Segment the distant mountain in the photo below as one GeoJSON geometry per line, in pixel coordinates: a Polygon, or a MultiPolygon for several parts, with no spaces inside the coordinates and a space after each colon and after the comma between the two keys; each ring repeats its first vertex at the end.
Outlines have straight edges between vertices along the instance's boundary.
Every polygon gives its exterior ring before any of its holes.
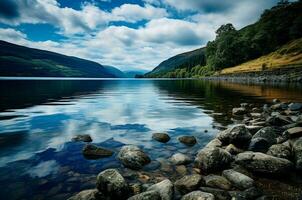
{"type": "Polygon", "coordinates": [[[127,75],[122,71],[115,67],[111,66],[103,65],[108,72],[112,74],[117,78],[127,78],[127,75]]]}
{"type": "Polygon", "coordinates": [[[91,61],[75,57],[60,54],[48,51],[30,48],[14,44],[0,40],[0,76],[4,76],[45,77],[91,77],[102,78],[117,77],[108,70],[109,69],[104,68],[101,64],[91,61]]]}
{"type": "Polygon", "coordinates": [[[201,65],[205,65],[205,48],[201,48],[192,51],[176,55],[166,60],[161,63],[155,68],[150,72],[145,74],[145,77],[161,77],[165,76],[166,73],[173,71],[177,69],[186,68],[193,68],[194,66],[201,65]]]}
{"type": "Polygon", "coordinates": [[[131,70],[123,71],[126,77],[129,78],[135,78],[137,76],[142,76],[149,71],[145,70],[140,70],[136,69],[138,70],[131,70]]]}

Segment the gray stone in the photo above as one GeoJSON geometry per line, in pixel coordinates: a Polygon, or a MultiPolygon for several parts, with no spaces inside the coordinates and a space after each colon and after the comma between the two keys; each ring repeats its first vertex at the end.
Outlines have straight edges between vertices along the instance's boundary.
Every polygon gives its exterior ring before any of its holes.
{"type": "Polygon", "coordinates": [[[252,140],[258,138],[262,138],[266,139],[269,143],[269,147],[270,146],[276,143],[276,138],[280,137],[279,136],[276,132],[274,128],[272,127],[265,127],[261,129],[252,137],[252,140]]]}
{"type": "Polygon", "coordinates": [[[170,161],[176,165],[183,165],[188,164],[192,162],[191,158],[184,154],[180,153],[177,153],[173,155],[170,159],[170,161]]]}
{"type": "Polygon", "coordinates": [[[302,110],[302,103],[292,103],[288,105],[288,106],[291,111],[295,111],[302,110]]]}
{"type": "Polygon", "coordinates": [[[127,183],[120,173],[117,170],[113,169],[108,169],[98,174],[97,178],[97,182],[96,185],[97,189],[107,197],[109,197],[113,199],[125,199],[129,194],[129,188],[127,183]]]}
{"type": "Polygon", "coordinates": [[[255,126],[249,125],[251,126],[246,126],[246,127],[252,135],[253,135],[262,128],[264,127],[262,126],[255,126]]]}
{"type": "Polygon", "coordinates": [[[275,126],[282,126],[287,125],[293,122],[287,117],[282,115],[274,115],[276,116],[272,116],[267,119],[267,121],[270,125],[275,126]]]}
{"type": "Polygon", "coordinates": [[[146,190],[149,191],[154,190],[158,192],[161,198],[161,200],[171,200],[173,199],[173,195],[174,191],[173,184],[169,179],[166,179],[158,183],[153,185],[146,190]]]}
{"type": "Polygon", "coordinates": [[[196,138],[193,136],[182,136],[177,139],[182,143],[186,145],[191,146],[195,145],[197,142],[196,138]]]}
{"type": "Polygon", "coordinates": [[[229,190],[231,187],[232,186],[230,182],[225,178],[221,176],[210,174],[212,175],[205,176],[204,179],[206,186],[212,187],[214,188],[218,188],[226,190],[229,190]]]}
{"type": "Polygon", "coordinates": [[[170,136],[168,134],[164,133],[154,133],[152,136],[153,139],[163,143],[167,143],[170,139],[170,136]]]}
{"type": "Polygon", "coordinates": [[[252,139],[249,145],[249,146],[248,150],[256,152],[267,152],[268,149],[270,145],[268,141],[267,140],[267,139],[261,137],[257,137],[257,138],[252,139]]]}
{"type": "Polygon", "coordinates": [[[292,138],[302,137],[302,127],[293,127],[295,128],[291,128],[286,131],[289,137],[292,138]]]}
{"type": "Polygon", "coordinates": [[[122,147],[118,155],[118,159],[121,161],[124,166],[133,169],[140,169],[145,165],[151,162],[151,160],[147,154],[142,151],[139,147],[131,145],[127,145],[122,147]]]}
{"type": "Polygon", "coordinates": [[[109,157],[113,155],[114,152],[110,150],[90,144],[86,144],[88,145],[85,145],[82,151],[82,152],[85,157],[85,158],[92,159],[96,159],[105,157],[109,157]]]}
{"type": "Polygon", "coordinates": [[[67,199],[70,200],[101,200],[105,199],[101,193],[96,189],[88,189],[90,190],[86,190],[82,191],[75,195],[67,199]]]}
{"type": "Polygon", "coordinates": [[[252,187],[254,184],[254,180],[251,178],[243,174],[238,172],[231,169],[229,170],[225,170],[222,172],[223,176],[227,179],[236,187],[240,189],[246,189],[252,187]]]}
{"type": "Polygon", "coordinates": [[[215,200],[215,199],[214,195],[209,193],[198,191],[195,191],[191,192],[185,195],[180,199],[182,200],[215,200]]]}
{"type": "Polygon", "coordinates": [[[274,144],[276,145],[272,145],[269,149],[267,153],[267,154],[275,157],[282,158],[290,160],[291,156],[291,149],[287,146],[283,144],[274,144]]]}
{"type": "Polygon", "coordinates": [[[193,191],[199,188],[203,181],[202,176],[198,174],[192,174],[194,175],[189,175],[182,177],[183,178],[177,180],[174,184],[176,188],[181,194],[185,194],[189,192],[193,191]]]}
{"type": "Polygon", "coordinates": [[[232,111],[233,115],[243,115],[248,113],[247,109],[242,107],[238,108],[233,108],[232,111]]]}
{"type": "Polygon", "coordinates": [[[242,125],[236,125],[221,132],[219,134],[217,138],[224,144],[233,144],[239,147],[243,146],[248,145],[252,136],[248,130],[245,126],[246,125],[240,124],[242,125]]]}
{"type": "Polygon", "coordinates": [[[72,141],[77,141],[88,142],[92,142],[92,140],[91,136],[87,134],[82,134],[84,135],[77,135],[72,138],[72,141]]]}
{"type": "Polygon", "coordinates": [[[296,169],[298,170],[302,170],[302,137],[300,137],[300,138],[296,140],[293,144],[293,150],[295,157],[295,161],[296,169]]]}
{"type": "Polygon", "coordinates": [[[222,147],[222,142],[218,139],[216,138],[212,140],[204,147],[209,148],[218,147],[222,147]]]}
{"type": "Polygon", "coordinates": [[[231,154],[223,149],[216,147],[212,148],[205,148],[198,152],[195,162],[196,167],[207,173],[218,171],[224,169],[228,167],[230,163],[233,159],[231,154]]]}
{"type": "Polygon", "coordinates": [[[200,187],[200,189],[201,191],[213,194],[215,196],[215,200],[230,200],[231,198],[231,197],[227,191],[225,190],[215,188],[207,187],[200,187]]]}
{"type": "Polygon", "coordinates": [[[136,195],[129,198],[127,199],[130,200],[161,200],[161,198],[158,192],[154,190],[150,190],[152,191],[147,191],[136,195]]]}
{"type": "Polygon", "coordinates": [[[225,149],[226,151],[233,155],[235,155],[239,153],[242,153],[243,151],[243,150],[238,148],[234,145],[233,144],[229,144],[225,149]]]}
{"type": "Polygon", "coordinates": [[[293,163],[286,159],[280,158],[279,158],[262,153],[254,152],[243,152],[245,153],[241,153],[236,156],[236,163],[253,172],[258,172],[272,174],[286,173],[292,169],[293,167],[293,163]]]}

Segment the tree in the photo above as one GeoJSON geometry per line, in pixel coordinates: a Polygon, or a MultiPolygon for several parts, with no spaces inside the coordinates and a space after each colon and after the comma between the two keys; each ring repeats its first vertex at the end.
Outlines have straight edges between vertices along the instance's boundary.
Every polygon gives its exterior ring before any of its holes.
{"type": "Polygon", "coordinates": [[[236,30],[232,24],[230,23],[227,24],[220,26],[221,27],[216,30],[217,37],[219,37],[226,33],[233,32],[231,31],[236,31],[236,30]]]}

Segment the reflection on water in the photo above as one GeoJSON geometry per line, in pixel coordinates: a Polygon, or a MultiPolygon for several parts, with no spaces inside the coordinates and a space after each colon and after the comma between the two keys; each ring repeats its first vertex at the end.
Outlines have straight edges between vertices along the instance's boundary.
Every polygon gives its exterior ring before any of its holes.
{"type": "Polygon", "coordinates": [[[288,101],[293,100],[302,101],[302,91],[300,87],[287,87],[248,86],[235,84],[208,82],[197,80],[36,80],[30,81],[20,80],[0,81],[0,186],[8,185],[0,188],[0,196],[9,199],[63,199],[80,190],[94,187],[95,181],[95,175],[102,170],[111,167],[118,168],[124,170],[114,156],[98,160],[87,160],[82,157],[81,150],[84,144],[69,142],[75,134],[90,134],[93,139],[93,143],[109,148],[116,152],[125,144],[133,144],[141,146],[145,151],[149,152],[153,162],[143,170],[148,171],[158,170],[160,164],[157,160],[170,157],[175,152],[184,152],[193,157],[196,151],[207,143],[217,132],[219,128],[232,124],[233,120],[230,114],[232,107],[244,102],[260,104],[277,97],[288,101]],[[151,133],[160,131],[169,132],[173,139],[164,145],[151,140],[151,133]],[[197,136],[198,145],[188,148],[178,142],[177,137],[185,134],[197,136]]]}

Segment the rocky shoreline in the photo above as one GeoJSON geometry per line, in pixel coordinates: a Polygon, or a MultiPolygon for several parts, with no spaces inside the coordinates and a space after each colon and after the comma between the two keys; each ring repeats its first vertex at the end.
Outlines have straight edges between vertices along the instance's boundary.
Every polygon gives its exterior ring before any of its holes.
{"type": "MultiPolygon", "coordinates": [[[[128,182],[129,174],[123,174],[119,169],[107,169],[99,173],[96,179],[96,188],[82,191],[68,199],[71,200],[160,200],[172,200],[176,199],[187,200],[202,200],[255,199],[259,200],[270,199],[285,199],[277,195],[268,195],[262,185],[257,182],[260,177],[264,177],[269,182],[273,182],[281,177],[289,178],[295,176],[301,186],[302,182],[301,172],[302,168],[302,103],[285,103],[275,99],[272,104],[261,107],[255,107],[251,104],[243,103],[237,108],[233,108],[232,112],[234,117],[238,118],[238,124],[218,133],[216,137],[196,153],[194,160],[182,153],[175,153],[168,161],[179,167],[186,168],[186,165],[193,164],[193,168],[190,174],[184,175],[176,180],[160,177],[155,184],[143,184],[133,177],[134,181],[128,182]]],[[[120,150],[117,157],[124,167],[137,172],[145,166],[151,165],[152,161],[148,155],[137,146],[125,145],[120,150]]],[[[85,156],[107,157],[113,154],[110,150],[88,144],[82,149],[85,156]]],[[[162,143],[168,143],[171,137],[165,133],[154,133],[152,139],[162,143]]],[[[178,140],[189,147],[195,145],[197,141],[193,136],[181,136],[178,140]]],[[[287,199],[300,199],[302,195],[302,187],[300,186],[293,194],[287,194],[287,199]]],[[[92,141],[88,135],[75,137],[73,141],[92,141]]]]}
{"type": "Polygon", "coordinates": [[[271,70],[267,70],[255,72],[237,73],[224,75],[220,75],[208,77],[203,78],[203,79],[208,80],[223,81],[227,81],[237,83],[290,83],[297,83],[301,84],[302,82],[302,67],[298,66],[294,66],[296,67],[287,67],[271,70]]]}

